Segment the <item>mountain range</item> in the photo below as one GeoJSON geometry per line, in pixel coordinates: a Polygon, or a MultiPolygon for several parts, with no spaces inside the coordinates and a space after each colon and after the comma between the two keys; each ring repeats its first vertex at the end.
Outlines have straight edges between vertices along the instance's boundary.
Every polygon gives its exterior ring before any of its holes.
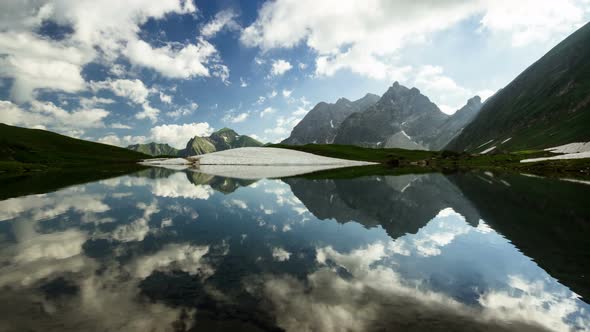
{"type": "Polygon", "coordinates": [[[477,114],[481,106],[481,99],[477,96],[469,100],[465,106],[452,115],[445,114],[441,110],[416,88],[408,88],[396,82],[380,97],[371,93],[358,100],[352,101],[342,98],[333,104],[321,102],[310,111],[293,130],[289,138],[283,140],[283,144],[300,145],[312,143],[357,145],[365,147],[382,148],[399,148],[419,150],[437,150],[442,148],[454,138],[477,114]]]}
{"type": "Polygon", "coordinates": [[[228,128],[223,128],[206,137],[195,136],[188,141],[185,149],[178,150],[166,144],[160,143],[153,143],[129,145],[127,149],[140,152],[154,156],[164,155],[169,156],[190,156],[197,155],[241,147],[258,147],[264,144],[247,135],[240,135],[233,130],[228,128]]]}
{"type": "Polygon", "coordinates": [[[355,102],[342,98],[333,104],[320,102],[303,118],[283,144],[300,145],[313,143],[324,144],[344,144],[378,148],[400,148],[422,150],[450,150],[483,153],[493,151],[504,152],[552,147],[569,143],[590,141],[590,29],[590,22],[568,37],[527,69],[507,86],[499,91],[482,104],[481,98],[476,96],[468,100],[464,106],[452,115],[447,115],[416,88],[408,88],[396,82],[380,97],[369,94],[355,102]]]}

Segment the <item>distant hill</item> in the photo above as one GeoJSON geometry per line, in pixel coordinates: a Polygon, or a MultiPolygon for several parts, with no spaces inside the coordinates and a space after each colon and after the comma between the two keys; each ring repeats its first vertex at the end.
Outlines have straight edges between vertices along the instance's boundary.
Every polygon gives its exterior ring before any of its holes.
{"type": "Polygon", "coordinates": [[[415,149],[431,149],[430,145],[432,141],[439,133],[438,129],[449,117],[416,88],[408,88],[395,82],[380,99],[379,101],[363,112],[353,114],[346,118],[341,125],[334,140],[335,144],[350,144],[368,147],[377,147],[415,149]]]}
{"type": "Polygon", "coordinates": [[[162,155],[171,156],[176,156],[179,154],[179,150],[172,147],[167,144],[163,143],[156,143],[152,142],[145,144],[136,144],[127,146],[127,149],[140,152],[146,154],[153,156],[164,156],[162,155]]]}
{"type": "Polygon", "coordinates": [[[197,155],[236,148],[245,147],[260,147],[264,144],[248,136],[237,134],[234,130],[227,128],[223,128],[211,134],[209,137],[202,137],[196,136],[188,141],[185,149],[180,151],[178,155],[187,156],[197,155]]]}
{"type": "Polygon", "coordinates": [[[511,151],[552,147],[574,142],[585,142],[590,140],[590,22],[568,37],[522,73],[507,86],[498,92],[485,103],[479,114],[446,148],[459,151],[481,152],[493,148],[503,151],[511,151]]]}
{"type": "Polygon", "coordinates": [[[330,103],[320,102],[306,114],[306,115],[293,129],[290,136],[281,142],[281,144],[297,145],[301,145],[313,143],[320,144],[332,144],[340,124],[349,116],[354,113],[362,112],[377,102],[380,97],[374,94],[368,94],[356,101],[351,101],[345,98],[341,98],[335,103],[330,103]]]}
{"type": "Polygon", "coordinates": [[[145,154],[118,147],[72,138],[44,130],[24,128],[0,124],[0,169],[7,169],[16,170],[24,168],[57,168],[70,166],[83,165],[119,164],[135,161],[149,157],[145,154]]]}

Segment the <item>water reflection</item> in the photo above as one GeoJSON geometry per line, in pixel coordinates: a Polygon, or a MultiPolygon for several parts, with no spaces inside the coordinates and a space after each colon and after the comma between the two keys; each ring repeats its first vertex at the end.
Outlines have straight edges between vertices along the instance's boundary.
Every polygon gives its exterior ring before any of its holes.
{"type": "Polygon", "coordinates": [[[343,180],[308,180],[294,177],[282,180],[238,180],[189,171],[150,169],[130,175],[67,188],[53,193],[26,196],[0,201],[0,330],[98,330],[102,331],[235,330],[341,331],[346,330],[452,330],[561,331],[590,329],[590,307],[567,287],[583,295],[586,289],[579,272],[587,263],[588,210],[582,198],[590,186],[517,176],[459,175],[445,176],[438,174],[367,177],[343,180]],[[576,262],[577,269],[563,270],[556,261],[555,247],[572,251],[568,259],[576,262]],[[545,225],[556,219],[569,226],[545,225]],[[556,193],[562,194],[563,200],[545,196],[556,193]],[[551,245],[534,241],[552,241],[551,245]]]}

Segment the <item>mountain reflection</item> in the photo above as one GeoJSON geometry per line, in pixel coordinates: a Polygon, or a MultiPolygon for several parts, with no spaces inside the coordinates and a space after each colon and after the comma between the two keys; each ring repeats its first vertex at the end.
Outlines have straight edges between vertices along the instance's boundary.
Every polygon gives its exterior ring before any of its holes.
{"type": "Polygon", "coordinates": [[[558,229],[579,234],[557,234],[557,227],[551,231],[529,229],[538,238],[577,252],[568,258],[586,267],[581,244],[564,244],[566,236],[582,242],[587,233],[587,210],[573,193],[586,193],[584,185],[517,176],[493,177],[484,174],[379,176],[337,180],[309,180],[295,177],[281,180],[238,180],[188,171],[176,171],[154,168],[130,175],[72,187],[51,193],[0,200],[0,331],[44,330],[135,331],[257,330],[318,331],[369,330],[502,331],[589,330],[590,307],[567,288],[580,293],[584,284],[564,277],[581,271],[556,269],[555,256],[527,239],[523,227],[543,228],[554,219],[568,220],[572,225],[558,229]],[[563,188],[563,200],[545,197],[544,187],[563,188]],[[537,188],[530,198],[522,198],[522,188],[537,188]],[[554,202],[553,208],[540,202],[554,202]]]}
{"type": "Polygon", "coordinates": [[[480,218],[478,213],[468,200],[464,198],[461,192],[442,175],[438,174],[426,174],[422,175],[384,176],[367,177],[345,180],[321,180],[285,179],[295,196],[304,203],[307,209],[319,219],[334,219],[342,223],[353,221],[360,223],[367,227],[374,227],[378,225],[384,228],[392,238],[396,238],[407,233],[415,233],[445,208],[451,207],[465,217],[469,224],[476,226],[480,218]]]}

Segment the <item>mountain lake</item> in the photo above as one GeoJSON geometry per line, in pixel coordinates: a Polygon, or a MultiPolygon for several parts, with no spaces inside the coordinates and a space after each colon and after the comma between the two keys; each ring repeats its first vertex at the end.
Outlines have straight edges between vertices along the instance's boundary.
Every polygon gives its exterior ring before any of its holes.
{"type": "Polygon", "coordinates": [[[343,179],[309,175],[277,179],[234,179],[205,174],[195,170],[151,168],[126,175],[49,190],[23,187],[36,185],[34,181],[16,180],[0,187],[0,331],[401,331],[590,331],[590,184],[528,175],[480,173],[377,175],[343,179]],[[18,186],[23,196],[12,194],[18,186]]]}

